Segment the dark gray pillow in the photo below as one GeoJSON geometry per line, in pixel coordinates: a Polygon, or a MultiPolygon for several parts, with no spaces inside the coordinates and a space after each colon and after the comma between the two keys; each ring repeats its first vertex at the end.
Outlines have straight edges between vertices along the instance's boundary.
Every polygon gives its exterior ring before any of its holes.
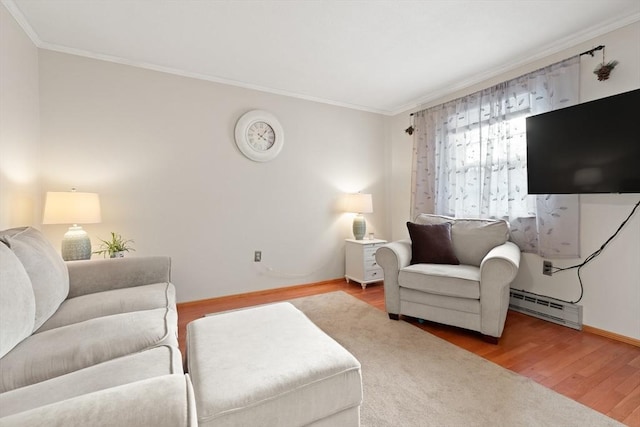
{"type": "Polygon", "coordinates": [[[447,222],[439,224],[427,225],[418,224],[407,222],[407,226],[412,243],[412,255],[411,264],[427,263],[436,264],[446,264],[459,265],[460,263],[454,252],[451,237],[451,224],[447,222]]]}

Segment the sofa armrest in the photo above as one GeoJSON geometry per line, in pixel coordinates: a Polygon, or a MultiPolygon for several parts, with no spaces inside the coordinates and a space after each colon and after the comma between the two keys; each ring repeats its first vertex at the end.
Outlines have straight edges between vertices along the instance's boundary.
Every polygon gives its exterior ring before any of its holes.
{"type": "Polygon", "coordinates": [[[384,287],[386,311],[391,314],[400,314],[400,297],[398,279],[399,271],[403,268],[409,265],[412,257],[411,241],[407,239],[393,242],[380,247],[376,252],[375,256],[377,264],[382,267],[384,275],[384,287]]]}
{"type": "Polygon", "coordinates": [[[161,376],[95,392],[43,406],[27,411],[0,418],[0,427],[26,426],[41,427],[63,426],[68,427],[83,426],[104,427],[137,426],[171,427],[186,426],[197,426],[197,417],[192,385],[188,375],[175,374],[161,376]]]}
{"type": "Polygon", "coordinates": [[[68,299],[82,295],[116,289],[159,283],[170,282],[171,264],[171,258],[164,256],[155,257],[138,257],[66,262],[69,273],[69,292],[68,299]]]}
{"type": "Polygon", "coordinates": [[[520,259],[520,250],[513,242],[507,242],[494,248],[485,256],[480,266],[481,279],[480,284],[481,319],[482,319],[481,332],[486,335],[497,337],[501,336],[509,304],[509,285],[515,278],[518,272],[520,259]]]}

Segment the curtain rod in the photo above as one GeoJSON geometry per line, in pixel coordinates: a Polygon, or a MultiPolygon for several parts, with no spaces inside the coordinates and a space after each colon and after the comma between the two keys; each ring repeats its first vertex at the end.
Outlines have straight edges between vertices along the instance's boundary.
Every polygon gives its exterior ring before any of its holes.
{"type": "Polygon", "coordinates": [[[593,57],[595,52],[601,50],[605,48],[605,47],[603,44],[592,49],[586,51],[580,54],[580,56],[586,55],[588,54],[592,56],[593,57]]]}
{"type": "MultiPolygon", "coordinates": [[[[600,45],[596,47],[581,53],[580,52],[580,57],[584,55],[590,55],[593,57],[595,52],[601,50],[605,49],[605,45],[600,45]]],[[[412,117],[413,117],[415,113],[410,113],[409,116],[412,117]]]]}

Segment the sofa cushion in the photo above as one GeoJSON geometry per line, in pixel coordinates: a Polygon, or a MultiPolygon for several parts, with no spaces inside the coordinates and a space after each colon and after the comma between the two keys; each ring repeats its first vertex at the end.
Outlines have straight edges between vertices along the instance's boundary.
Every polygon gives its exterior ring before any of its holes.
{"type": "Polygon", "coordinates": [[[398,278],[399,285],[404,288],[409,288],[424,292],[441,295],[473,299],[480,299],[480,268],[469,265],[421,264],[417,264],[403,268],[400,272],[398,278]]]}
{"type": "Polygon", "coordinates": [[[100,317],[124,313],[161,308],[167,308],[176,309],[175,300],[175,286],[170,283],[158,283],[148,285],[114,290],[89,294],[65,300],[53,316],[46,321],[35,333],[40,333],[52,329],[100,317]]]}
{"type": "Polygon", "coordinates": [[[451,237],[451,223],[446,223],[429,225],[417,224],[406,222],[412,243],[412,255],[411,264],[426,263],[459,265],[459,261],[454,252],[451,237]]]}
{"type": "Polygon", "coordinates": [[[143,350],[160,345],[170,345],[178,347],[177,336],[177,315],[174,309],[156,309],[101,317],[35,334],[25,339],[11,351],[5,355],[0,364],[0,393],[43,381],[143,350]]]}
{"type": "Polygon", "coordinates": [[[54,426],[77,427],[149,426],[158,427],[178,427],[197,426],[196,411],[192,388],[188,375],[175,374],[156,377],[130,383],[83,395],[49,405],[41,406],[32,410],[11,415],[0,420],[1,427],[50,427],[54,426]]]}
{"type": "Polygon", "coordinates": [[[29,276],[35,297],[35,309],[34,330],[38,329],[57,309],[67,296],[69,289],[69,278],[66,266],[62,258],[38,230],[30,227],[24,227],[3,231],[0,239],[14,252],[21,262],[29,276]]]}
{"type": "Polygon", "coordinates": [[[431,224],[452,223],[451,234],[454,251],[461,264],[480,266],[483,259],[491,249],[508,241],[509,235],[509,226],[507,222],[503,220],[479,219],[453,218],[445,216],[425,214],[420,214],[415,218],[415,223],[422,224],[431,224]]]}
{"type": "Polygon", "coordinates": [[[0,394],[0,418],[13,414],[108,388],[168,374],[179,374],[183,373],[181,354],[177,348],[169,346],[161,346],[115,359],[44,381],[0,394]]]}
{"type": "Polygon", "coordinates": [[[29,276],[17,256],[4,244],[0,242],[0,358],[8,352],[20,342],[31,334],[34,328],[35,308],[35,299],[29,276]]]}

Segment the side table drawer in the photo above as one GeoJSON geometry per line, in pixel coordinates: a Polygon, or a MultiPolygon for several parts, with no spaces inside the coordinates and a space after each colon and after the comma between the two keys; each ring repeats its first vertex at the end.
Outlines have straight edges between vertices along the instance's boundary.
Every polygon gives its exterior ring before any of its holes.
{"type": "Polygon", "coordinates": [[[364,252],[364,256],[365,260],[370,258],[371,259],[375,259],[375,254],[380,247],[384,246],[384,244],[375,244],[377,245],[372,245],[365,247],[364,252]]]}
{"type": "Polygon", "coordinates": [[[364,280],[367,281],[378,279],[382,279],[383,275],[383,270],[379,267],[371,269],[369,269],[365,270],[364,280]]]}
{"type": "Polygon", "coordinates": [[[364,250],[364,259],[366,260],[375,258],[375,254],[378,248],[377,246],[372,246],[370,247],[366,247],[364,250]]]}
{"type": "Polygon", "coordinates": [[[374,257],[370,259],[365,259],[364,262],[364,269],[367,270],[377,269],[381,269],[381,268],[377,263],[374,257]]]}

